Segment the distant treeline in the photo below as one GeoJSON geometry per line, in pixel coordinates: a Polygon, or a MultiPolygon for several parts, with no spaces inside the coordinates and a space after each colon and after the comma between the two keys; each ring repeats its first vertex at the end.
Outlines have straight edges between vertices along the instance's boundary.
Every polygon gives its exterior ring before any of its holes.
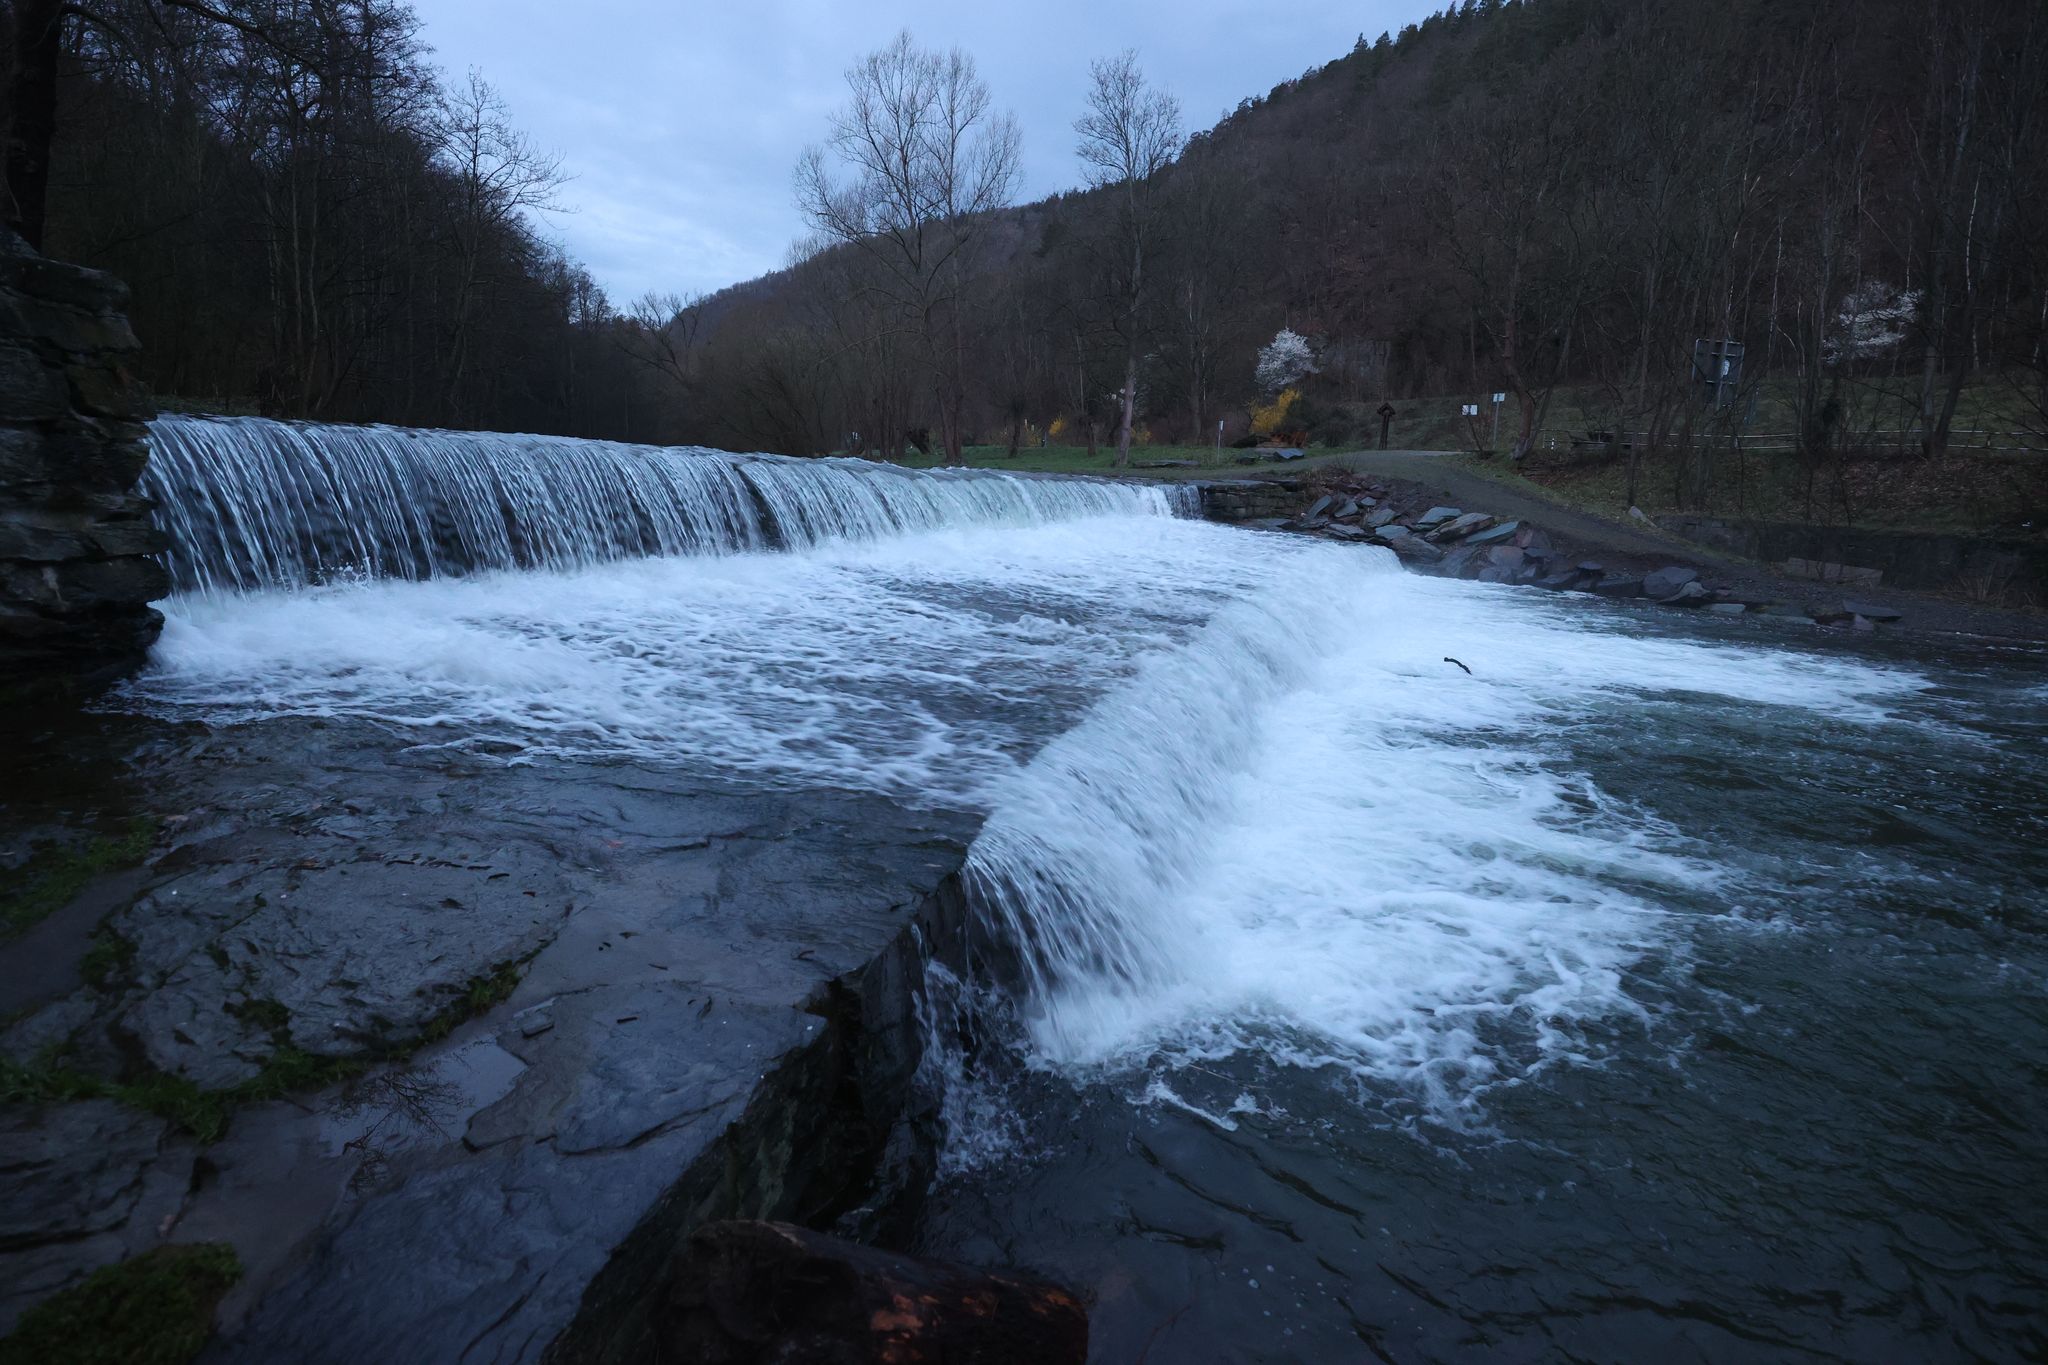
{"type": "Polygon", "coordinates": [[[56,34],[55,115],[42,243],[47,254],[107,268],[131,284],[148,381],[161,393],[206,403],[252,403],[268,413],[404,423],[622,433],[629,429],[630,365],[612,338],[612,311],[586,272],[539,235],[529,212],[550,201],[563,172],[514,128],[501,101],[479,75],[445,83],[428,61],[412,6],[392,0],[88,0],[80,5],[14,0],[6,7],[12,172],[18,181],[23,122],[34,123],[34,71],[23,71],[39,37],[56,34]]]}
{"type": "Polygon", "coordinates": [[[480,82],[443,90],[422,60],[411,10],[389,0],[280,0],[200,6],[97,0],[67,27],[47,242],[52,253],[109,267],[132,282],[155,385],[192,397],[252,395],[281,413],[558,431],[793,452],[1014,439],[1059,424],[1062,441],[1113,441],[1127,385],[1140,438],[1204,442],[1243,431],[1262,392],[1257,355],[1285,328],[1309,339],[1315,363],[1283,421],[1291,435],[1356,440],[1365,407],[1418,394],[1510,392],[1501,443],[1533,434],[1550,391],[1565,381],[1609,394],[1614,429],[1682,435],[1736,413],[1757,382],[1797,378],[1802,442],[1817,457],[1855,420],[1847,388],[1881,375],[1930,452],[1944,448],[1958,393],[1974,376],[1999,376],[2040,421],[2048,318],[2048,5],[1992,0],[1466,0],[1246,102],[1138,186],[1090,174],[1092,188],[1020,208],[975,207],[979,231],[957,239],[938,304],[963,325],[917,334],[882,257],[832,233],[797,248],[788,269],[706,299],[648,297],[621,309],[536,234],[526,211],[552,193],[556,169],[518,136],[480,82]],[[1702,407],[1696,341],[1741,343],[1741,379],[1718,416],[1702,407]]]}

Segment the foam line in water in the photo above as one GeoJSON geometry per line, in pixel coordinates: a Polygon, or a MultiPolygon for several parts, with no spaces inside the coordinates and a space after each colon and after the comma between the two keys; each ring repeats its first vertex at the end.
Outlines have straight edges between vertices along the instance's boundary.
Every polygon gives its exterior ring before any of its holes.
{"type": "Polygon", "coordinates": [[[1562,735],[1603,710],[1636,711],[1700,701],[1792,709],[1847,726],[1878,724],[1921,680],[1854,661],[1625,633],[1615,619],[1521,592],[1374,573],[1358,557],[1338,552],[1315,562],[1315,589],[1233,603],[1185,646],[1159,655],[1006,783],[970,856],[969,877],[983,914],[1020,952],[1019,1010],[1034,1057],[1063,1071],[1181,1065],[1242,1051],[1387,1087],[1453,1115],[1496,1080],[1601,1051],[1588,1030],[1645,1013],[1625,985],[1629,967],[1650,952],[1683,953],[1683,929],[1668,922],[1669,891],[1714,887],[1727,871],[1710,850],[1609,799],[1571,764],[1562,735]],[[1472,664],[1471,677],[1442,662],[1446,653],[1472,664]]]}
{"type": "Polygon", "coordinates": [[[732,554],[774,546],[803,549],[836,539],[872,539],[953,525],[1030,524],[1094,515],[1175,515],[1186,511],[1191,490],[1093,479],[1037,477],[982,470],[914,471],[857,460],[811,460],[538,436],[274,422],[256,418],[166,417],[151,425],[152,456],[143,482],[172,545],[166,558],[178,591],[231,591],[312,585],[349,577],[431,579],[489,570],[581,567],[630,557],[732,554]]]}

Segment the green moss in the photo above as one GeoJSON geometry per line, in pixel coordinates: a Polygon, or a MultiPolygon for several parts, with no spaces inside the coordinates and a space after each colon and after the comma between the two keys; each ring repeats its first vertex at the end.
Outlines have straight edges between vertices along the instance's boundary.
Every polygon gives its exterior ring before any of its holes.
{"type": "Polygon", "coordinates": [[[156,836],[158,825],[154,816],[139,816],[130,820],[120,833],[93,838],[80,847],[44,843],[20,866],[0,872],[0,940],[15,937],[72,901],[95,876],[141,863],[156,836]]]}
{"type": "Polygon", "coordinates": [[[489,973],[473,977],[451,1006],[428,1022],[414,1041],[352,1056],[324,1056],[307,1052],[289,1043],[289,1011],[278,1001],[257,998],[232,1007],[233,1013],[269,1030],[277,1045],[255,1077],[225,1089],[207,1089],[182,1076],[151,1070],[129,1080],[115,1081],[71,1069],[61,1051],[49,1051],[28,1066],[0,1057],[0,1103],[25,1105],[96,1098],[109,1098],[165,1119],[205,1144],[222,1138],[236,1108],[243,1103],[272,1101],[353,1080],[378,1063],[401,1061],[422,1046],[447,1036],[457,1025],[508,998],[520,980],[521,959],[501,963],[489,973]]]}
{"type": "Polygon", "coordinates": [[[187,1365],[207,1343],[218,1301],[243,1273],[232,1247],[218,1243],[164,1246],[102,1270],[26,1313],[12,1335],[0,1341],[0,1365],[187,1365]]]}
{"type": "Polygon", "coordinates": [[[127,980],[136,951],[133,942],[102,926],[81,960],[79,969],[81,976],[88,983],[101,990],[110,990],[127,980]]]}

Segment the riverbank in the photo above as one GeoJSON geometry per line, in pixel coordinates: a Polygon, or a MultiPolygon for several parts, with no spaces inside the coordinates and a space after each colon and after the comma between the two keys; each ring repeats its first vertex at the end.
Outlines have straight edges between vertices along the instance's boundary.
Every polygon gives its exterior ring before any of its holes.
{"type": "Polygon", "coordinates": [[[694,1227],[715,1217],[782,1218],[825,1227],[892,1184],[921,1189],[929,1147],[914,1129],[919,954],[960,942],[956,872],[976,821],[855,795],[732,792],[641,765],[507,766],[488,757],[396,747],[380,727],[280,721],[201,734],[132,717],[56,716],[5,735],[21,790],[7,810],[9,843],[55,830],[69,809],[142,809],[159,832],[134,867],[109,872],[8,950],[40,970],[8,973],[14,1016],[1,1038],[10,1102],[0,1127],[0,1202],[11,1210],[0,1254],[0,1331],[92,1270],[170,1247],[226,1246],[241,1272],[220,1299],[210,1360],[526,1359],[552,1339],[559,1360],[631,1358],[661,1272],[694,1227]]]}
{"type": "MultiPolygon", "coordinates": [[[[1446,551],[1511,521],[1517,529],[1543,532],[1543,555],[1516,564],[1504,581],[1535,583],[1555,576],[1565,565],[1598,564],[1599,570],[1546,586],[1590,591],[1600,579],[1645,580],[1663,570],[1692,571],[1708,595],[1685,600],[1700,606],[1741,603],[1744,614],[1854,628],[1857,603],[1881,609],[1881,615],[1862,618],[1870,625],[1890,632],[1934,637],[1962,635],[2033,641],[2048,640],[2048,613],[1971,602],[1950,594],[1900,589],[1883,583],[1829,582],[1789,574],[1779,567],[1718,552],[1646,522],[1621,522],[1547,498],[1532,486],[1477,472],[1456,460],[1424,452],[1358,452],[1332,458],[1307,469],[1260,471],[1245,480],[1277,490],[1259,497],[1254,515],[1219,517],[1346,540],[1364,540],[1342,529],[1302,524],[1320,498],[1333,499],[1325,514],[1380,490],[1392,514],[1386,522],[1434,533],[1451,519],[1417,529],[1415,522],[1437,508],[1486,517],[1485,528],[1473,521],[1462,535],[1420,542],[1446,551]],[[1545,573],[1532,572],[1546,553],[1558,562],[1545,573]]],[[[1488,566],[1420,551],[1403,557],[1410,570],[1479,578],[1488,566]]]]}

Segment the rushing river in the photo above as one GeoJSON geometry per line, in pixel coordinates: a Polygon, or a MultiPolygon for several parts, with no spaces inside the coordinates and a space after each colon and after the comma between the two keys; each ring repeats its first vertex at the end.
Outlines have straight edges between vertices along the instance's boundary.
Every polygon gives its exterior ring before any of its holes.
{"type": "Polygon", "coordinates": [[[967,871],[1003,965],[943,991],[948,1151],[916,1231],[919,1251],[1041,1270],[1091,1298],[1098,1360],[1996,1360],[2048,1353],[2048,793],[2043,656],[1993,645],[1898,646],[1401,573],[1389,553],[1208,526],[1158,489],[668,453],[568,442],[162,423],[158,474],[182,585],[154,663],[121,704],[173,719],[345,718],[389,727],[395,745],[455,747],[521,764],[654,763],[763,787],[846,790],[985,816],[967,871]]]}

